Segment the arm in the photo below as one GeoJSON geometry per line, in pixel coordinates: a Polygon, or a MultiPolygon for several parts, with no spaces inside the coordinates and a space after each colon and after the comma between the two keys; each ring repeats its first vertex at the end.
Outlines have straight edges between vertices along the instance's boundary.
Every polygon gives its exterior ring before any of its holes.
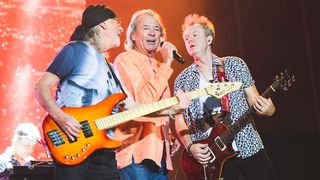
{"type": "Polygon", "coordinates": [[[252,105],[255,110],[257,115],[266,116],[270,116],[274,114],[275,110],[275,108],[270,98],[268,99],[264,98],[260,96],[255,85],[254,86],[254,81],[251,74],[249,69],[245,62],[240,58],[236,57],[234,57],[234,63],[235,63],[233,67],[235,69],[239,72],[241,72],[241,73],[238,80],[243,83],[244,88],[244,92],[246,96],[246,99],[250,107],[252,105]]]}
{"type": "Polygon", "coordinates": [[[272,101],[269,97],[269,99],[263,98],[265,97],[260,96],[257,90],[255,85],[253,85],[251,86],[244,89],[244,90],[248,104],[250,105],[248,106],[253,106],[256,111],[256,114],[263,116],[268,116],[268,117],[273,115],[275,111],[275,106],[274,106],[272,101]]]}
{"type": "Polygon", "coordinates": [[[45,72],[36,84],[34,88],[34,93],[40,104],[51,116],[65,133],[73,140],[73,136],[78,137],[79,137],[80,129],[81,126],[78,121],[77,121],[71,116],[61,110],[56,103],[51,93],[51,88],[57,84],[60,80],[58,76],[54,74],[49,72],[45,72]]]}

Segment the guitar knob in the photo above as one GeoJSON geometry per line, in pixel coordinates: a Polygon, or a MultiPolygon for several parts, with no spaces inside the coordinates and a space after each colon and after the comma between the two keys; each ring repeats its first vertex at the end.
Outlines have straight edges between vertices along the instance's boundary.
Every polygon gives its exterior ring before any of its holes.
{"type": "Polygon", "coordinates": [[[73,156],[71,156],[71,159],[74,160],[76,158],[73,156]]]}
{"type": "Polygon", "coordinates": [[[80,157],[80,154],[78,154],[75,156],[80,157]]]}
{"type": "Polygon", "coordinates": [[[83,147],[82,150],[82,152],[85,152],[86,151],[83,147]]]}
{"type": "Polygon", "coordinates": [[[90,145],[90,143],[87,143],[86,146],[89,147],[90,145]]]}
{"type": "Polygon", "coordinates": [[[65,155],[65,159],[69,159],[69,156],[67,155],[65,155]]]}

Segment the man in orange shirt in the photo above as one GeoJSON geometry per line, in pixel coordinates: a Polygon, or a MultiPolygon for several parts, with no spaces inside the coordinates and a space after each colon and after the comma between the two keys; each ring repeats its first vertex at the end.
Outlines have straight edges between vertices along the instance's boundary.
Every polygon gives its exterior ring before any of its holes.
{"type": "MultiPolygon", "coordinates": [[[[128,27],[125,47],[126,51],[118,55],[114,63],[122,78],[124,84],[136,102],[143,104],[154,102],[165,98],[170,97],[170,90],[168,85],[168,81],[173,72],[171,65],[173,61],[172,51],[176,49],[174,45],[165,41],[165,30],[163,24],[159,15],[151,10],[139,10],[134,14],[128,27]],[[161,63],[155,59],[155,55],[159,50],[163,59],[161,63]],[[159,43],[163,43],[161,47],[159,43]]],[[[153,117],[142,117],[116,127],[115,138],[122,141],[122,147],[117,150],[116,157],[121,179],[168,179],[167,170],[173,170],[168,137],[169,133],[169,117],[173,117],[176,112],[171,112],[172,108],[168,110],[169,116],[153,117]]]]}

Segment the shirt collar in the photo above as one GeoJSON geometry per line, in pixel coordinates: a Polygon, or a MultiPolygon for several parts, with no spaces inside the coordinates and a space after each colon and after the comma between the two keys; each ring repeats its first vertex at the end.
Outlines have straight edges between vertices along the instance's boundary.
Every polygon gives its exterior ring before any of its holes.
{"type": "Polygon", "coordinates": [[[222,62],[220,61],[218,56],[214,54],[212,54],[212,61],[213,65],[222,65],[222,62]]]}
{"type": "MultiPolygon", "coordinates": [[[[212,55],[212,63],[214,66],[221,65],[222,65],[222,62],[221,62],[219,57],[217,55],[213,54],[212,55]]],[[[197,64],[193,63],[192,66],[192,68],[196,68],[197,64]]]]}

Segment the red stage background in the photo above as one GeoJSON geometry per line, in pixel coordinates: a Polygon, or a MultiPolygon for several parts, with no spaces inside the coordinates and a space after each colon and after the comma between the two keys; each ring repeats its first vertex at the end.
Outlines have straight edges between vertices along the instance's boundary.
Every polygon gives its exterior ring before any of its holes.
{"type": "MultiPolygon", "coordinates": [[[[69,0],[64,1],[44,0],[17,0],[13,1],[10,0],[6,1],[0,1],[0,14],[1,18],[0,27],[0,71],[1,69],[0,81],[1,85],[0,90],[0,106],[1,110],[0,117],[0,127],[2,127],[1,133],[0,150],[1,154],[11,143],[11,139],[16,126],[22,122],[32,122],[40,129],[42,119],[46,114],[39,105],[33,94],[33,88],[35,83],[62,45],[66,43],[75,27],[80,21],[81,15],[86,3],[84,0],[69,0]]],[[[37,150],[34,156],[38,159],[47,159],[43,146],[38,145],[37,150]]]]}

